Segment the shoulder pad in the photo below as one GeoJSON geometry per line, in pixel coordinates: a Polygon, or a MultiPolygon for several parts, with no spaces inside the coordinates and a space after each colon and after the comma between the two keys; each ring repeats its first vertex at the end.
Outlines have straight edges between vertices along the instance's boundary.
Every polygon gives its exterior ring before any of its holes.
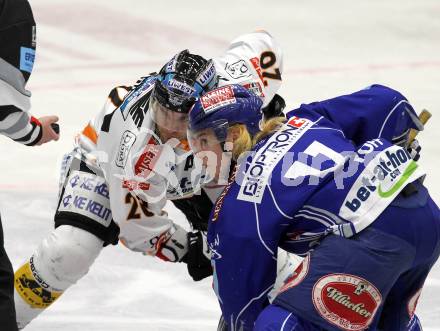
{"type": "Polygon", "coordinates": [[[142,78],[133,86],[131,92],[126,95],[120,107],[120,108],[123,112],[129,103],[135,99],[151,90],[155,83],[158,77],[156,76],[147,76],[149,77],[142,78]]]}

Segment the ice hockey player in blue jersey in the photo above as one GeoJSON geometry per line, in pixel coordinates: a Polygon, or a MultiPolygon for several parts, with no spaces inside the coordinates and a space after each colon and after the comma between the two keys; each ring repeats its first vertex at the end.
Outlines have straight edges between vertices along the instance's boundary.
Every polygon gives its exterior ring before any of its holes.
{"type": "Polygon", "coordinates": [[[217,201],[210,218],[208,240],[211,249],[214,272],[214,288],[218,297],[227,330],[371,330],[419,330],[414,313],[418,298],[428,273],[440,254],[440,211],[421,182],[424,173],[406,150],[386,140],[405,136],[407,128],[420,124],[411,114],[412,108],[404,102],[377,118],[378,123],[365,122],[365,116],[399,96],[385,97],[391,90],[377,85],[344,98],[303,106],[288,114],[285,121],[273,119],[259,127],[261,101],[239,86],[225,86],[202,96],[190,112],[188,136],[191,147],[218,180],[228,166],[224,159],[238,160],[236,171],[231,175],[229,184],[217,201]],[[304,261],[286,282],[271,305],[266,298],[276,278],[276,252],[278,247],[305,256],[304,261]],[[338,114],[353,113],[350,119],[329,118],[338,114]],[[379,124],[384,126],[379,132],[373,132],[379,124]]]}

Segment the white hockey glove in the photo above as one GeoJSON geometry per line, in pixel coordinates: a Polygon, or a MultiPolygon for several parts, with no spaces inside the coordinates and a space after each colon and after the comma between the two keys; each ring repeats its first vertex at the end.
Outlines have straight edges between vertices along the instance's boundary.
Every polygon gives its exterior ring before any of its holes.
{"type": "Polygon", "coordinates": [[[177,225],[173,225],[172,229],[158,237],[153,238],[151,242],[156,248],[156,256],[165,261],[172,262],[180,262],[188,252],[188,248],[187,233],[184,229],[177,225]]]}

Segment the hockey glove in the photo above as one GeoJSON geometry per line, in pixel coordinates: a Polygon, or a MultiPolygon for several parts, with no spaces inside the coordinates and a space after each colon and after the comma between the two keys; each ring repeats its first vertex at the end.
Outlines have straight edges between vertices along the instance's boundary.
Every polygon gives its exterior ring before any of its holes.
{"type": "Polygon", "coordinates": [[[420,157],[421,147],[419,143],[415,138],[407,148],[408,151],[414,161],[418,161],[420,157]]]}
{"type": "Polygon", "coordinates": [[[285,117],[285,115],[283,111],[286,106],[285,100],[279,95],[275,94],[271,101],[269,103],[266,107],[262,108],[262,111],[264,115],[264,119],[267,120],[276,117],[285,117]]]}
{"type": "Polygon", "coordinates": [[[210,259],[211,253],[207,245],[206,234],[200,231],[195,232],[190,232],[187,234],[188,242],[188,252],[182,261],[187,263],[187,267],[189,275],[193,278],[194,281],[199,281],[203,279],[212,275],[213,271],[210,259]]]}
{"type": "Polygon", "coordinates": [[[170,230],[157,237],[153,238],[150,242],[155,246],[156,250],[156,256],[165,261],[172,262],[178,262],[182,260],[188,253],[188,249],[186,240],[187,238],[187,234],[185,230],[175,223],[170,230]]]}

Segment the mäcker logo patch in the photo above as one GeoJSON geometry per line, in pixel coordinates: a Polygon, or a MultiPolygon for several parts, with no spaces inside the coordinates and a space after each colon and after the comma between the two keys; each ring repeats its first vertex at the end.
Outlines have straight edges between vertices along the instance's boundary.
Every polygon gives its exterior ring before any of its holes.
{"type": "Polygon", "coordinates": [[[373,320],[376,312],[382,301],[382,296],[378,289],[370,282],[358,276],[347,274],[330,274],[320,278],[315,284],[313,288],[312,298],[315,308],[322,318],[343,330],[366,330],[373,320]]]}

